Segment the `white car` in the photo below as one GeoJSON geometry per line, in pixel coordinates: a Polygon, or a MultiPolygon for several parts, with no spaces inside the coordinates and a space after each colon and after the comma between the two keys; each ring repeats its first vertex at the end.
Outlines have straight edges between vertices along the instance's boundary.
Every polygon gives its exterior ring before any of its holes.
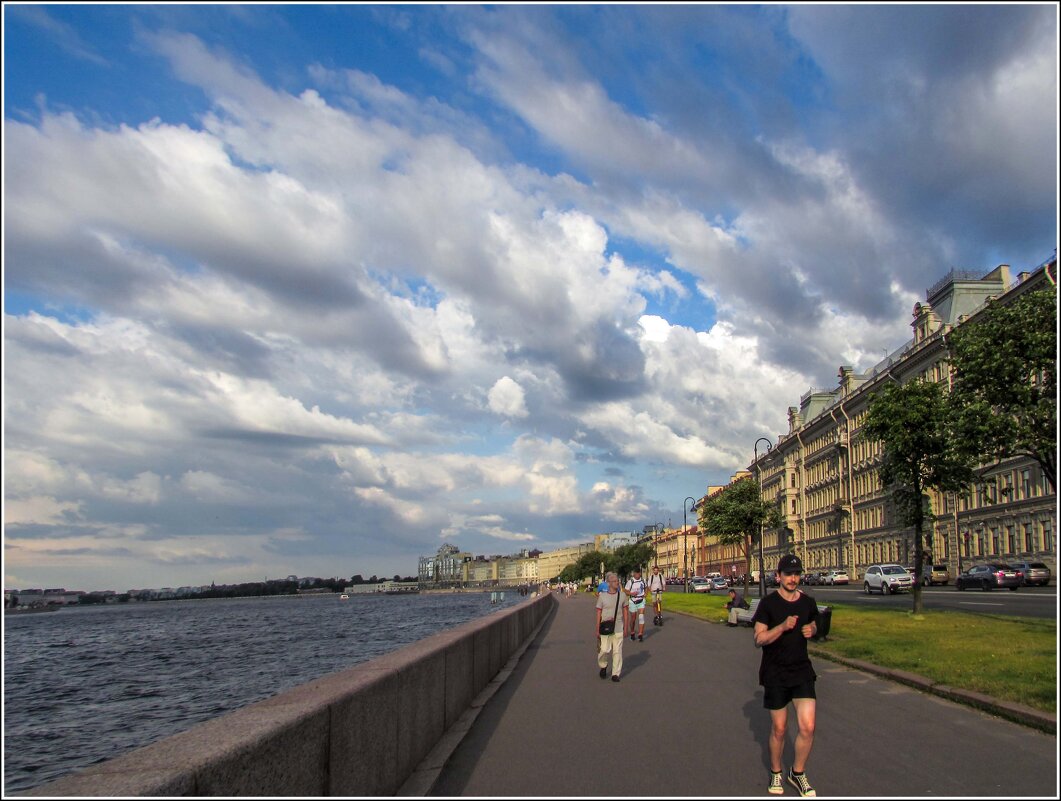
{"type": "Polygon", "coordinates": [[[864,574],[864,593],[869,594],[875,591],[885,595],[902,591],[908,591],[913,587],[914,581],[913,577],[903,566],[895,564],[887,564],[883,565],[871,565],[864,574]]]}
{"type": "Polygon", "coordinates": [[[843,570],[830,570],[825,576],[823,580],[824,584],[832,586],[837,585],[846,585],[850,583],[849,575],[843,570]]]}

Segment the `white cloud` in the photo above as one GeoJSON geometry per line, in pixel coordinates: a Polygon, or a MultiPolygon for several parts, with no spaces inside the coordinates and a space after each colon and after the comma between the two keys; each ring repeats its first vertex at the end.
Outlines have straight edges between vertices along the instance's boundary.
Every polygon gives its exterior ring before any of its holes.
{"type": "Polygon", "coordinates": [[[525,402],[525,392],[519,384],[508,376],[503,376],[493,385],[488,394],[489,409],[500,416],[519,418],[526,417],[528,413],[525,402]]]}

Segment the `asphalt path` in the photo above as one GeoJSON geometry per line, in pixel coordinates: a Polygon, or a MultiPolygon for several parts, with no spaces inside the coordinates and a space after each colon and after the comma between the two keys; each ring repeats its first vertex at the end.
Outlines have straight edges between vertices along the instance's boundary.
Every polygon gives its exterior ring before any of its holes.
{"type": "MultiPolygon", "coordinates": [[[[431,794],[441,796],[511,797],[602,796],[757,797],[767,795],[769,720],[756,679],[761,655],[748,628],[732,628],[677,615],[666,616],[665,627],[646,626],[645,642],[624,641],[624,670],[620,684],[598,678],[592,596],[580,595],[560,602],[509,678],[488,703],[447,764],[431,794]]],[[[905,797],[938,796],[1057,797],[1057,738],[828,661],[816,660],[818,712],[815,745],[806,772],[821,796],[905,797]]],[[[791,766],[795,719],[791,713],[784,765],[791,766]]],[[[786,785],[786,796],[798,795],[786,785]]]]}

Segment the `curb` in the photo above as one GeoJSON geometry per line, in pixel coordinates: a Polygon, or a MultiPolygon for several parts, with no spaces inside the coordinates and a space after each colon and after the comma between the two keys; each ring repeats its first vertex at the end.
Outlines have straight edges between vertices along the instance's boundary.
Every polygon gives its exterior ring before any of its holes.
{"type": "Polygon", "coordinates": [[[1057,731],[1056,713],[1045,712],[1019,703],[1001,700],[978,692],[952,687],[920,675],[897,669],[887,668],[863,661],[834,654],[822,648],[811,645],[808,649],[813,655],[874,675],[913,687],[917,690],[963,704],[1014,722],[1055,735],[1057,731]]]}
{"type": "Polygon", "coordinates": [[[445,733],[436,745],[418,765],[394,795],[399,796],[426,796],[430,794],[449,759],[468,733],[484,707],[511,675],[522,656],[539,635],[544,625],[555,615],[556,605],[546,614],[520,647],[472,702],[469,707],[445,733]]]}
{"type": "MultiPolygon", "coordinates": [[[[808,651],[813,655],[883,678],[910,686],[920,691],[984,711],[1022,725],[1056,735],[1057,731],[1056,713],[1045,712],[1019,703],[1001,700],[978,692],[952,687],[924,676],[899,669],[888,668],[864,661],[835,654],[809,642],[808,651]]],[[[722,624],[690,613],[670,609],[669,614],[681,615],[716,625],[722,624]]]]}

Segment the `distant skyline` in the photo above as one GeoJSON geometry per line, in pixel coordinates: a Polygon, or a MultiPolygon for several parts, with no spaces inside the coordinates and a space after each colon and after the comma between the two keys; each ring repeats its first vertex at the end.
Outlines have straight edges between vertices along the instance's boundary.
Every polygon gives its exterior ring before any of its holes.
{"type": "Polygon", "coordinates": [[[239,583],[270,575],[406,575],[445,541],[480,554],[556,548],[606,532],[683,523],[682,503],[751,462],[754,440],[787,431],[786,412],[810,386],[834,387],[839,364],[865,371],[910,338],[910,309],[947,270],[1031,269],[1053,254],[1057,239],[1057,5],[380,6],[364,5],[4,5],[4,583],[10,587],[116,588],[239,583]]]}

